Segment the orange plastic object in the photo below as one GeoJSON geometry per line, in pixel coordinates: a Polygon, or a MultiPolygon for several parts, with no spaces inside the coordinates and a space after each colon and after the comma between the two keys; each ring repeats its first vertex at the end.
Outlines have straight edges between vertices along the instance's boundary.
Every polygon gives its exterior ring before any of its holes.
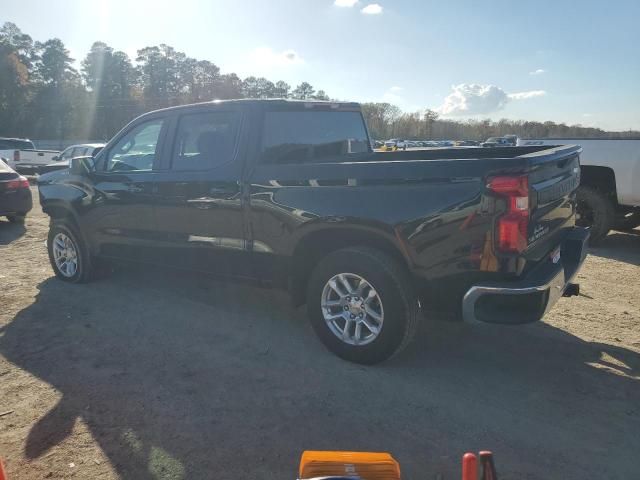
{"type": "Polygon", "coordinates": [[[462,460],[462,480],[477,480],[478,476],[478,464],[476,455],[472,453],[465,453],[462,460]]]}
{"type": "Polygon", "coordinates": [[[400,480],[400,467],[397,461],[388,453],[332,451],[304,451],[300,460],[299,479],[306,479],[325,476],[349,476],[358,477],[368,480],[400,480]]]}
{"type": "Polygon", "coordinates": [[[7,478],[5,470],[1,458],[0,460],[0,480],[7,480],[7,478]]]}

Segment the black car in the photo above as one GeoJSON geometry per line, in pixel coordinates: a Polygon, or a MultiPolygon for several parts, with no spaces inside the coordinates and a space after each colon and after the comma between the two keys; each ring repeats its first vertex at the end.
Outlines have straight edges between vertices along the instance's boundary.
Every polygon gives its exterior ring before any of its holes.
{"type": "Polygon", "coordinates": [[[32,208],[32,197],[28,180],[11,169],[5,162],[0,160],[0,216],[6,216],[10,222],[16,223],[20,223],[24,222],[25,217],[32,208]]]}
{"type": "Polygon", "coordinates": [[[312,326],[326,346],[344,359],[373,364],[388,358],[407,344],[416,330],[421,306],[446,298],[465,320],[501,323],[523,323],[539,320],[562,294],[575,294],[578,290],[570,282],[586,256],[587,231],[575,227],[575,193],[579,180],[579,146],[538,146],[511,148],[445,148],[374,153],[359,105],[351,103],[238,100],[175,107],[146,114],[130,123],[94,157],[73,158],[69,169],[42,175],[39,180],[40,205],[52,220],[47,243],[54,274],[66,282],[88,281],[97,262],[107,259],[132,260],[203,271],[230,278],[249,279],[289,290],[296,305],[306,303],[312,326]]]}

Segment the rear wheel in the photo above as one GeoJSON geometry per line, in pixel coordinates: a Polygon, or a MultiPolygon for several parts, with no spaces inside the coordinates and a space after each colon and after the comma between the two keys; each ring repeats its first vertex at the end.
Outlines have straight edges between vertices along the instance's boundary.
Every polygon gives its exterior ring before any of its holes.
{"type": "Polygon", "coordinates": [[[584,186],[580,186],[577,191],[577,206],[576,225],[584,227],[590,227],[590,244],[596,245],[604,239],[612,227],[614,217],[615,213],[613,204],[607,196],[598,190],[584,186]]]}
{"type": "Polygon", "coordinates": [[[320,261],[313,273],[308,286],[307,299],[308,313],[314,330],[327,348],[343,359],[361,364],[374,364],[386,360],[404,348],[414,336],[418,317],[418,302],[408,274],[401,264],[382,252],[366,247],[354,247],[339,250],[328,255],[320,261]]]}
{"type": "Polygon", "coordinates": [[[92,263],[88,251],[76,229],[71,224],[64,222],[56,222],[51,225],[47,241],[47,246],[50,262],[57,277],[62,280],[73,283],[82,283],[90,280],[92,272],[92,263]]]}

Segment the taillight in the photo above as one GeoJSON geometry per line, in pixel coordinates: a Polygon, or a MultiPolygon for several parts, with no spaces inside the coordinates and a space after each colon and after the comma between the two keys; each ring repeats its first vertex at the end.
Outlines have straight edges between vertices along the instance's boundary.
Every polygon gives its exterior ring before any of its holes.
{"type": "Polygon", "coordinates": [[[18,150],[14,150],[13,157],[14,162],[16,162],[20,161],[20,151],[18,150]]]}
{"type": "Polygon", "coordinates": [[[16,190],[22,188],[26,188],[28,189],[30,187],[28,179],[22,176],[21,176],[17,179],[8,181],[6,186],[7,190],[16,190]]]}
{"type": "Polygon", "coordinates": [[[507,212],[499,217],[497,225],[497,247],[499,251],[507,253],[519,253],[524,251],[528,245],[527,237],[529,218],[529,191],[528,178],[525,176],[501,176],[490,179],[488,186],[490,190],[506,200],[507,208],[507,212]]]}

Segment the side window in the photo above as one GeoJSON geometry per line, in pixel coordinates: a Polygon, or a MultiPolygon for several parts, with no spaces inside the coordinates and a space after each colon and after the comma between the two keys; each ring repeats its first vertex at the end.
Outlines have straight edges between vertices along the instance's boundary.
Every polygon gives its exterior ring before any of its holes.
{"type": "Polygon", "coordinates": [[[84,147],[75,147],[72,154],[72,158],[78,157],[86,155],[86,148],[84,147]]]}
{"type": "Polygon", "coordinates": [[[163,119],[156,119],[140,124],[123,136],[110,150],[107,157],[106,170],[111,172],[122,171],[151,171],[157,153],[157,149],[159,138],[163,123],[163,119]]]}
{"type": "Polygon", "coordinates": [[[228,162],[232,159],[236,140],[238,117],[237,112],[208,112],[184,115],[179,119],[172,159],[171,168],[178,171],[211,169],[228,162]]]}
{"type": "Polygon", "coordinates": [[[72,157],[73,159],[73,152],[74,148],[72,147],[70,147],[66,149],[60,154],[60,159],[63,160],[70,160],[72,157]]]}
{"type": "Polygon", "coordinates": [[[332,161],[339,161],[344,157],[352,154],[365,153],[369,151],[368,140],[362,116],[359,112],[297,111],[274,111],[265,113],[265,118],[262,145],[262,162],[270,164],[314,163],[332,161]]]}

